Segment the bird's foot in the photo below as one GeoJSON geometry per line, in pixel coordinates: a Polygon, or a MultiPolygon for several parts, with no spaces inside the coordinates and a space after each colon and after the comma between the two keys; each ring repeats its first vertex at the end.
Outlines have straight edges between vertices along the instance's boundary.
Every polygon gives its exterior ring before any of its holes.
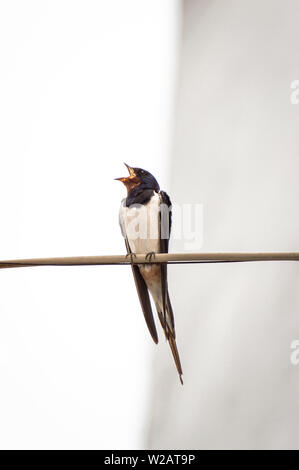
{"type": "Polygon", "coordinates": [[[151,262],[154,257],[155,259],[155,255],[156,253],[152,251],[152,252],[147,253],[145,258],[150,262],[151,262]]]}
{"type": "Polygon", "coordinates": [[[126,254],[126,258],[128,258],[129,256],[131,264],[133,265],[134,263],[134,256],[136,259],[136,253],[133,253],[131,252],[126,254]]]}

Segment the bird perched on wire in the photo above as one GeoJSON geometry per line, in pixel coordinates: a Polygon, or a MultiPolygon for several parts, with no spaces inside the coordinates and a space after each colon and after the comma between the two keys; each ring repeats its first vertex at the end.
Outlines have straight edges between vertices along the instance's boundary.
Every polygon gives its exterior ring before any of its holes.
{"type": "Polygon", "coordinates": [[[149,291],[154,302],[165,336],[169,343],[179,376],[182,385],[182,369],[176,342],[174,318],[168,291],[167,274],[167,263],[152,263],[155,253],[167,253],[168,249],[171,226],[171,201],[166,192],[160,190],[159,184],[151,173],[140,168],[131,167],[125,163],[129,173],[127,177],[115,178],[124,184],[127,190],[127,197],[122,200],[119,215],[120,226],[125,242],[128,255],[131,257],[133,274],[139,298],[147,326],[155,343],[158,343],[158,337],[153,315],[149,295],[149,291]],[[145,254],[151,263],[146,264],[133,264],[135,253],[145,254]]]}

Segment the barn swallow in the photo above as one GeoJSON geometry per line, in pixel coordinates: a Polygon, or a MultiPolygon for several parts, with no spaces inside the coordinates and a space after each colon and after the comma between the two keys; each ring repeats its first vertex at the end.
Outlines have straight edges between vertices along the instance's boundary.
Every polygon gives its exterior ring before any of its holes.
{"type": "MultiPolygon", "coordinates": [[[[132,261],[135,253],[146,254],[151,262],[156,253],[168,253],[169,240],[171,227],[171,201],[166,192],[160,190],[159,184],[153,175],[147,171],[140,168],[131,167],[125,163],[130,176],[115,179],[122,182],[127,190],[127,197],[121,201],[119,216],[119,222],[125,242],[128,255],[132,261]]],[[[136,264],[132,263],[132,270],[140,302],[147,325],[153,340],[157,345],[158,337],[150,301],[149,291],[155,305],[160,322],[166,338],[169,343],[181,383],[183,384],[182,375],[182,369],[176,342],[174,317],[168,290],[167,275],[167,263],[136,264]]]]}

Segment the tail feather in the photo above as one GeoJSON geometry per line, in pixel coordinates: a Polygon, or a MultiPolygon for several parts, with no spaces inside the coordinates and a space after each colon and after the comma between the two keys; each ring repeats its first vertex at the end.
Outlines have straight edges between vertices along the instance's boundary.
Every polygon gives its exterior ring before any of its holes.
{"type": "MultiPolygon", "coordinates": [[[[179,355],[177,347],[175,337],[176,339],[174,316],[171,304],[167,286],[167,277],[166,282],[162,283],[163,275],[162,268],[161,270],[161,278],[153,281],[149,276],[146,280],[148,287],[156,307],[157,313],[166,338],[169,343],[170,347],[175,363],[179,376],[181,382],[183,385],[182,374],[183,374],[179,355]]],[[[166,275],[166,269],[164,269],[164,279],[166,275]]],[[[148,275],[147,271],[141,275],[148,275]]]]}
{"type": "Polygon", "coordinates": [[[169,343],[170,347],[174,360],[179,376],[180,381],[183,386],[183,381],[182,377],[183,373],[179,355],[176,343],[175,336],[175,330],[174,325],[173,314],[170,302],[169,295],[167,299],[166,310],[166,316],[161,311],[157,310],[160,321],[165,334],[166,339],[169,343]]]}
{"type": "Polygon", "coordinates": [[[182,369],[179,355],[175,339],[170,335],[169,339],[169,343],[171,350],[176,366],[179,376],[180,381],[183,386],[183,381],[182,376],[183,372],[182,369]]]}

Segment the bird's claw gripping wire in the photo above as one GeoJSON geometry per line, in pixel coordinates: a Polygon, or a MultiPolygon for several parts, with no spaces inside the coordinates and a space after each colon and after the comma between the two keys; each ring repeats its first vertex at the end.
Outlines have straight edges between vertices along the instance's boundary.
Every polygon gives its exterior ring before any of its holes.
{"type": "Polygon", "coordinates": [[[150,252],[146,254],[145,258],[150,262],[151,262],[154,257],[155,259],[155,252],[150,252]]]}
{"type": "Polygon", "coordinates": [[[133,258],[134,260],[134,256],[136,259],[136,254],[131,252],[126,254],[126,258],[128,258],[129,256],[131,265],[135,264],[134,263],[133,258]]]}

